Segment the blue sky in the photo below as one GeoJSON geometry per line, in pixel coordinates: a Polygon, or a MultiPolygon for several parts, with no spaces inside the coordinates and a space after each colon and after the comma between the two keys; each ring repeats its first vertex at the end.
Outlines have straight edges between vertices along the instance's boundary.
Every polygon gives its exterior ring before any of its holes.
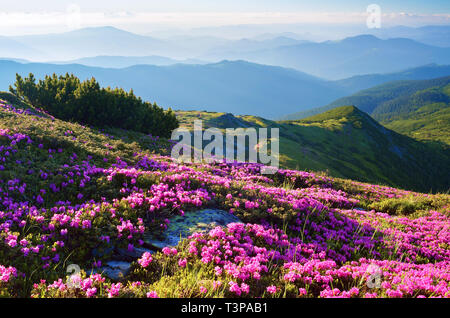
{"type": "Polygon", "coordinates": [[[129,0],[125,1],[121,0],[74,0],[69,1],[63,0],[20,0],[18,1],[3,1],[0,11],[22,11],[63,10],[68,5],[72,3],[77,4],[87,10],[131,10],[164,11],[168,12],[175,11],[235,11],[237,12],[248,11],[336,11],[340,12],[347,11],[360,11],[365,9],[369,4],[374,3],[379,5],[387,11],[398,12],[407,12],[420,14],[441,13],[450,13],[450,1],[446,0],[374,0],[370,1],[352,0],[318,0],[314,1],[302,0],[143,0],[129,0]]]}
{"type": "Polygon", "coordinates": [[[414,26],[440,24],[450,24],[450,0],[372,0],[368,1],[346,0],[154,0],[18,0],[15,1],[2,1],[0,8],[0,35],[12,35],[36,33],[62,32],[79,28],[109,25],[139,33],[144,33],[160,28],[185,29],[203,27],[214,27],[226,25],[273,24],[350,24],[364,26],[367,19],[366,7],[373,2],[381,7],[383,26],[404,25],[414,26]]]}

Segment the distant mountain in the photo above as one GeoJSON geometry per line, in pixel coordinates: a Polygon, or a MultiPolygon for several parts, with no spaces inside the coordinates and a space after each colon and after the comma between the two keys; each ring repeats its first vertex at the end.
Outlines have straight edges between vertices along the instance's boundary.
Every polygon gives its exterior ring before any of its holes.
{"type": "Polygon", "coordinates": [[[372,115],[377,114],[381,114],[380,111],[386,105],[401,100],[407,100],[417,92],[434,87],[440,87],[448,84],[450,76],[426,80],[396,81],[390,82],[360,91],[352,95],[340,98],[327,105],[311,109],[306,111],[302,111],[282,117],[283,120],[297,120],[318,114],[332,109],[336,107],[347,105],[353,105],[366,112],[372,115]]]}
{"type": "Polygon", "coordinates": [[[219,57],[225,54],[233,54],[238,57],[240,53],[251,52],[256,50],[260,50],[273,49],[284,46],[296,45],[306,43],[309,41],[297,40],[289,37],[283,36],[277,36],[272,38],[260,39],[249,39],[245,38],[239,40],[229,41],[220,46],[216,46],[208,51],[206,54],[206,57],[215,58],[219,57]]]}
{"type": "Polygon", "coordinates": [[[204,129],[211,127],[226,128],[268,127],[280,129],[280,162],[282,166],[294,169],[304,169],[316,171],[326,171],[333,176],[385,184],[410,189],[427,191],[432,190],[447,190],[450,185],[450,172],[447,168],[450,164],[450,154],[447,150],[427,144],[399,134],[386,128],[379,124],[367,114],[351,106],[337,108],[322,114],[299,121],[276,122],[253,116],[234,116],[230,114],[193,111],[176,112],[181,126],[191,129],[193,120],[198,119],[202,120],[204,129]]]}
{"type": "Polygon", "coordinates": [[[354,76],[346,79],[334,81],[336,84],[352,92],[356,92],[362,90],[392,81],[407,80],[423,80],[436,78],[450,76],[450,65],[444,65],[430,64],[414,68],[408,69],[398,72],[382,74],[373,74],[354,76]]]}
{"type": "Polygon", "coordinates": [[[371,29],[371,33],[379,37],[384,38],[391,38],[396,37],[409,38],[429,45],[445,47],[450,47],[450,25],[438,25],[434,26],[425,26],[414,28],[415,27],[398,26],[389,28],[371,29]]]}
{"type": "MultiPolygon", "coordinates": [[[[318,43],[307,43],[295,45],[282,46],[274,49],[260,50],[239,54],[240,58],[257,63],[276,65],[294,68],[321,77],[332,79],[340,79],[357,75],[380,73],[387,73],[431,63],[450,64],[450,48],[436,47],[424,44],[408,39],[400,38],[383,40],[371,35],[361,35],[338,41],[330,41],[318,43]]],[[[234,54],[221,56],[225,58],[235,59],[234,54]]]]}
{"type": "Polygon", "coordinates": [[[103,86],[118,86],[128,90],[132,88],[136,94],[146,100],[155,101],[161,106],[187,110],[202,109],[212,111],[225,111],[236,114],[251,114],[269,118],[276,118],[300,109],[307,109],[328,103],[349,93],[334,84],[295,70],[272,66],[260,65],[242,61],[224,61],[219,63],[203,65],[190,65],[180,64],[169,66],[138,65],[122,69],[97,68],[74,64],[62,65],[37,63],[23,64],[7,61],[0,61],[0,90],[6,90],[15,79],[15,73],[26,75],[32,71],[38,79],[52,73],[63,74],[67,72],[72,73],[83,79],[94,76],[103,86]]]}
{"type": "Polygon", "coordinates": [[[252,39],[257,40],[266,40],[283,37],[305,42],[308,42],[308,40],[305,40],[302,35],[298,34],[294,32],[283,32],[279,33],[266,33],[260,34],[256,36],[252,37],[252,39]]]}
{"type": "Polygon", "coordinates": [[[187,35],[170,37],[164,40],[174,43],[182,47],[186,54],[190,54],[192,56],[198,55],[207,57],[210,56],[209,60],[221,60],[220,55],[233,53],[238,55],[242,52],[247,52],[257,50],[276,48],[280,46],[300,44],[307,42],[302,40],[280,34],[278,35],[267,36],[260,38],[243,38],[236,40],[222,38],[209,36],[191,36],[187,35]]]}
{"type": "Polygon", "coordinates": [[[146,36],[139,35],[112,27],[96,27],[94,28],[86,28],[64,33],[54,34],[17,36],[12,39],[27,46],[46,53],[49,59],[57,59],[61,60],[72,59],[89,56],[108,55],[121,55],[125,56],[148,55],[165,55],[160,53],[165,53],[170,50],[175,50],[173,45],[158,39],[146,36]]]}
{"type": "MultiPolygon", "coordinates": [[[[18,36],[0,39],[0,57],[19,58],[36,61],[71,61],[88,57],[105,56],[131,57],[138,56],[146,57],[159,56],[182,61],[192,59],[215,63],[224,60],[245,60],[256,63],[292,68],[317,76],[330,79],[342,79],[352,76],[377,73],[388,73],[431,63],[450,64],[450,48],[439,47],[425,44],[411,39],[403,38],[381,39],[369,34],[350,37],[337,41],[329,41],[318,43],[305,41],[298,33],[260,33],[260,36],[246,37],[244,32],[239,40],[234,40],[211,36],[182,35],[164,38],[137,34],[111,27],[90,27],[69,32],[53,34],[18,36]]],[[[107,61],[93,62],[85,61],[89,66],[116,67],[114,63],[107,61]]],[[[449,33],[445,33],[445,29],[434,29],[430,27],[426,31],[434,30],[436,38],[448,38],[449,33]]],[[[116,62],[122,67],[130,66],[131,63],[116,62]]],[[[163,65],[169,62],[157,61],[151,64],[163,65]]]]}
{"type": "Polygon", "coordinates": [[[209,50],[219,46],[225,45],[234,41],[217,37],[195,36],[174,36],[163,39],[157,36],[141,35],[119,29],[114,27],[106,26],[102,27],[90,27],[62,33],[19,36],[7,38],[28,47],[40,50],[44,54],[37,59],[30,54],[25,56],[27,59],[43,61],[64,61],[75,60],[86,57],[107,56],[140,56],[144,57],[153,56],[162,56],[182,60],[190,58],[203,54],[209,50]]]}
{"type": "Polygon", "coordinates": [[[151,65],[164,66],[182,63],[185,64],[207,64],[207,62],[199,60],[191,59],[181,60],[177,60],[165,57],[159,56],[96,56],[94,57],[87,57],[79,59],[67,61],[55,62],[53,63],[58,64],[80,64],[88,66],[108,68],[124,68],[136,65],[151,65]]]}
{"type": "MultiPolygon", "coordinates": [[[[207,54],[213,54],[219,52],[233,52],[238,55],[242,52],[275,48],[280,46],[304,43],[304,41],[298,40],[283,36],[279,36],[262,40],[248,39],[233,40],[207,36],[176,36],[163,39],[146,35],[140,35],[112,27],[90,27],[69,32],[54,34],[17,36],[8,39],[32,50],[36,50],[42,53],[38,59],[40,60],[53,61],[57,60],[64,61],[96,56],[163,56],[179,60],[190,59],[207,54]]],[[[38,58],[30,53],[20,56],[34,61],[38,58]]],[[[15,52],[14,47],[11,43],[11,51],[15,52]]],[[[215,62],[221,59],[207,59],[215,62]]],[[[17,57],[9,54],[5,57],[17,57]]]]}
{"type": "Polygon", "coordinates": [[[0,36],[0,58],[7,58],[17,60],[33,57],[31,58],[41,58],[45,55],[38,50],[30,47],[26,45],[12,39],[8,37],[0,36]]]}

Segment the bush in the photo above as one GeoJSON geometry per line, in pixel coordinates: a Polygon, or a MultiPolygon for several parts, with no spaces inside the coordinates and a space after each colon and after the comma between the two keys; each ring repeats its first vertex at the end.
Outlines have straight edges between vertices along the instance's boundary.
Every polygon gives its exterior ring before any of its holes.
{"type": "Polygon", "coordinates": [[[37,83],[33,74],[23,78],[17,73],[14,87],[10,87],[10,92],[27,102],[37,107],[44,109],[57,118],[97,127],[111,127],[137,131],[162,137],[170,137],[172,130],[178,127],[178,122],[175,115],[170,108],[167,112],[155,104],[149,103],[134,95],[133,91],[127,92],[120,88],[101,88],[95,78],[81,82],[76,76],[67,74],[59,77],[55,74],[46,77],[37,83]]]}

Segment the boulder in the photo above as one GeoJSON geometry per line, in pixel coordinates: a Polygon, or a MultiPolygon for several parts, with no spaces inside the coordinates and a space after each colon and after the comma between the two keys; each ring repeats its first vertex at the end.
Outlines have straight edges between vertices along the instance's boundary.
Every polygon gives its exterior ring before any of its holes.
{"type": "Polygon", "coordinates": [[[129,273],[131,264],[127,262],[121,261],[109,261],[102,267],[96,270],[97,273],[100,273],[116,281],[118,281],[122,279],[129,273]]]}
{"type": "Polygon", "coordinates": [[[175,246],[182,240],[186,238],[195,232],[207,232],[218,226],[226,226],[231,223],[241,223],[241,221],[235,216],[227,211],[214,209],[206,209],[197,211],[187,212],[183,216],[179,215],[171,218],[167,229],[164,231],[162,236],[158,237],[155,236],[150,233],[144,234],[144,241],[149,245],[161,249],[167,246],[175,246]]]}

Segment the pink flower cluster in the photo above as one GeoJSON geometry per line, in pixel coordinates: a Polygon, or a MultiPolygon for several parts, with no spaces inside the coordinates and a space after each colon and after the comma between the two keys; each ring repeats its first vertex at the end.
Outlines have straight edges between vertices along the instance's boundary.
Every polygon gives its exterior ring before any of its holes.
{"type": "Polygon", "coordinates": [[[145,268],[151,263],[153,259],[151,254],[149,252],[145,252],[138,261],[138,262],[141,266],[145,268]]]}
{"type": "Polygon", "coordinates": [[[0,283],[7,283],[13,277],[17,277],[17,271],[14,267],[8,266],[10,267],[7,267],[0,265],[0,283]]]}

